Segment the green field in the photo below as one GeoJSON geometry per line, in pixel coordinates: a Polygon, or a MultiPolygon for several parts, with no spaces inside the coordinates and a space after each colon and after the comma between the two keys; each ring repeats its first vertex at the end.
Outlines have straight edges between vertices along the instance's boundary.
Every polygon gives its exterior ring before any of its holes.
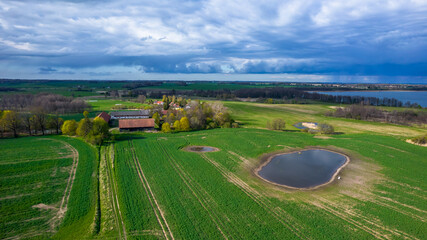
{"type": "Polygon", "coordinates": [[[123,107],[137,109],[149,106],[148,104],[145,104],[134,102],[122,100],[108,99],[91,99],[86,102],[92,106],[92,111],[109,111],[113,110],[118,107],[123,107]]]}
{"type": "Polygon", "coordinates": [[[1,217],[0,238],[44,238],[62,234],[66,236],[70,234],[65,229],[74,224],[72,231],[80,236],[88,236],[93,234],[88,230],[93,221],[93,211],[96,205],[96,192],[94,188],[96,182],[92,175],[97,170],[96,159],[94,149],[79,140],[62,137],[29,137],[16,139],[0,139],[0,177],[0,211],[1,217]]]}
{"type": "Polygon", "coordinates": [[[286,238],[308,238],[313,235],[317,239],[364,239],[373,237],[399,239],[406,237],[412,239],[423,238],[426,225],[427,209],[424,203],[427,196],[427,179],[424,171],[427,167],[425,159],[426,149],[406,143],[392,137],[368,134],[357,134],[339,135],[324,140],[305,133],[277,132],[255,129],[219,129],[207,131],[169,135],[151,134],[122,136],[116,144],[115,172],[120,190],[118,195],[128,237],[143,238],[161,235],[165,237],[200,239],[213,238],[236,238],[240,239],[257,238],[281,239],[286,238]],[[342,180],[315,191],[295,191],[272,186],[255,177],[252,171],[257,166],[260,155],[267,152],[300,149],[309,146],[320,146],[344,152],[351,156],[351,162],[342,173],[342,180]],[[187,145],[204,145],[218,147],[222,151],[202,154],[185,152],[180,149],[187,145]],[[146,191],[149,185],[152,191],[146,191]]]}
{"type": "MultiPolygon", "coordinates": [[[[170,134],[152,133],[114,134],[115,140],[104,144],[98,151],[79,139],[59,136],[0,139],[0,184],[1,238],[14,238],[101,239],[327,239],[424,239],[427,226],[427,174],[426,148],[406,143],[406,138],[427,133],[426,128],[395,125],[329,117],[323,115],[335,106],[327,104],[266,104],[224,101],[235,119],[243,128],[208,130],[170,134]],[[269,153],[293,151],[312,147],[324,148],[344,153],[352,159],[340,174],[341,179],[313,191],[292,190],[267,183],[254,174],[254,169],[260,164],[262,156],[269,153]],[[292,124],[303,121],[332,123],[338,133],[331,135],[314,135],[298,131],[292,124]],[[286,121],[286,131],[265,130],[266,122],[280,117],[286,121]],[[181,150],[190,145],[213,146],[221,151],[202,154],[181,150]],[[76,158],[78,163],[72,188],[68,183],[76,158]],[[64,195],[70,198],[62,203],[64,195]]],[[[97,111],[106,110],[121,101],[103,99],[91,103],[97,111]]]]}

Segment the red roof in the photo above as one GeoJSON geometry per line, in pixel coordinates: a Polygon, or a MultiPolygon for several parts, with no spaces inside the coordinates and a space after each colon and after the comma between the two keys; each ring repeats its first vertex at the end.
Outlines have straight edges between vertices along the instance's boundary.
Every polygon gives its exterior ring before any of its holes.
{"type": "Polygon", "coordinates": [[[155,124],[155,122],[153,118],[148,118],[150,119],[120,119],[119,122],[119,128],[154,128],[155,124]]]}
{"type": "Polygon", "coordinates": [[[101,112],[97,117],[99,117],[103,119],[108,123],[110,120],[111,116],[105,112],[101,112]]]}

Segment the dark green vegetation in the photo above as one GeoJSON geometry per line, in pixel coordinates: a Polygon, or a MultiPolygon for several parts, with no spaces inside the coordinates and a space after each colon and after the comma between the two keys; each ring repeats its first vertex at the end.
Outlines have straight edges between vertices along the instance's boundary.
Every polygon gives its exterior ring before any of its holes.
{"type": "Polygon", "coordinates": [[[89,229],[92,224],[96,202],[96,180],[93,175],[97,168],[95,150],[80,140],[57,136],[55,137],[32,137],[13,139],[0,139],[0,177],[0,208],[1,222],[0,226],[1,238],[44,238],[57,235],[59,238],[76,236],[83,237],[92,235],[89,229]]]}

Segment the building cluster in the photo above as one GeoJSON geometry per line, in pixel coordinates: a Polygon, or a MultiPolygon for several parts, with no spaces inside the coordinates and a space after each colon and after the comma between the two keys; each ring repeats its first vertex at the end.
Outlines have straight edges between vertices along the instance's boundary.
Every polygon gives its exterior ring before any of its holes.
{"type": "Polygon", "coordinates": [[[125,131],[139,131],[154,130],[155,122],[153,118],[149,118],[150,112],[149,110],[141,110],[137,111],[120,111],[112,112],[109,114],[105,112],[100,113],[97,117],[104,119],[107,123],[112,124],[113,121],[118,121],[119,130],[122,132],[125,131]]]}

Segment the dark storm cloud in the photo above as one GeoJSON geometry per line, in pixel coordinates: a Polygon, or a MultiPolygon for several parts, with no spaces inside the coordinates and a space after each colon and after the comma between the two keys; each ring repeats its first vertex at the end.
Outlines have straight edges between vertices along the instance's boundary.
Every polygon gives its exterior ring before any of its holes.
{"type": "Polygon", "coordinates": [[[74,73],[82,78],[96,76],[118,76],[126,72],[137,77],[144,73],[276,73],[354,75],[405,76],[427,76],[427,2],[422,0],[380,0],[375,2],[366,0],[284,1],[232,1],[220,0],[198,1],[78,1],[5,1],[0,2],[0,69],[5,75],[0,77],[12,77],[15,71],[56,76],[74,73]]]}

